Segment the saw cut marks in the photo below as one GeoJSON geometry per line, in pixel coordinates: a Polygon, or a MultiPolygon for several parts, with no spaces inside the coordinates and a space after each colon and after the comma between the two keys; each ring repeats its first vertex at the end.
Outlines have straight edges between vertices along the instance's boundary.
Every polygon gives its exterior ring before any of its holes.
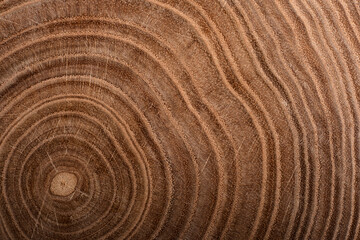
{"type": "Polygon", "coordinates": [[[268,1],[248,0],[33,0],[2,0],[0,7],[0,239],[273,239],[360,239],[359,104],[360,94],[360,5],[359,1],[313,0],[268,1]]]}

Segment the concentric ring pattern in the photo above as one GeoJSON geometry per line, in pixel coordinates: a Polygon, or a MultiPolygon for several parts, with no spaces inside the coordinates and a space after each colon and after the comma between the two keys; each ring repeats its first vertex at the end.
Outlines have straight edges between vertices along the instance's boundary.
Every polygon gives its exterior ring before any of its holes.
{"type": "Polygon", "coordinates": [[[268,1],[250,0],[68,0],[2,0],[0,7],[0,239],[360,239],[359,147],[360,51],[360,5],[359,1],[313,0],[268,1]]]}

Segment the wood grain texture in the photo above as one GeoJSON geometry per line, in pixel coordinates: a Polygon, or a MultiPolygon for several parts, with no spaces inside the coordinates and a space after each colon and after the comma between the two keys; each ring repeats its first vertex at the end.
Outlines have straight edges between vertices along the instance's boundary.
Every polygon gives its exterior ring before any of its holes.
{"type": "Polygon", "coordinates": [[[360,0],[76,0],[1,0],[0,8],[0,239],[360,239],[360,134],[359,130],[360,110],[360,0]]]}

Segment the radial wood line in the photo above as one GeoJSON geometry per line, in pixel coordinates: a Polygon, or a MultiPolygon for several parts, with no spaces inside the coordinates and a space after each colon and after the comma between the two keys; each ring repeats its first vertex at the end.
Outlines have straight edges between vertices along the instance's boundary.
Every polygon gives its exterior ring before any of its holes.
{"type": "Polygon", "coordinates": [[[0,239],[68,240],[72,239],[285,239],[360,239],[360,0],[59,0],[0,0],[0,239]]]}

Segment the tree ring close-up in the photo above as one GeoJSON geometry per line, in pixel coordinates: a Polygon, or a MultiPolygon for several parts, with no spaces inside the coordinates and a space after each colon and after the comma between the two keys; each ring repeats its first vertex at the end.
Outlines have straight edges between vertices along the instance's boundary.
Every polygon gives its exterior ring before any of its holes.
{"type": "Polygon", "coordinates": [[[114,239],[257,240],[360,239],[360,0],[61,0],[0,0],[0,240],[81,240],[114,239]]]}

